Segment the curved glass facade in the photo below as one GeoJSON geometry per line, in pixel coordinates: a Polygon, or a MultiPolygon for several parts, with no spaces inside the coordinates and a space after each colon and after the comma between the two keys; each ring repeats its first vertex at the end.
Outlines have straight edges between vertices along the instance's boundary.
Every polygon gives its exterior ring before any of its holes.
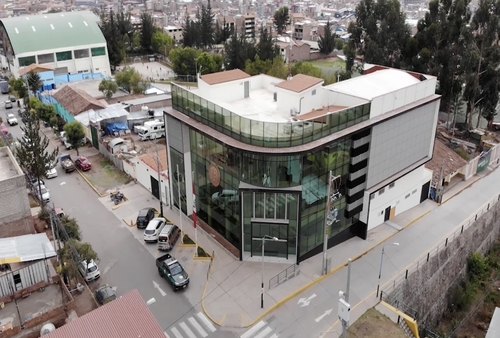
{"type": "Polygon", "coordinates": [[[346,184],[349,170],[351,139],[345,139],[326,145],[320,150],[298,154],[274,156],[252,153],[229,147],[212,138],[196,130],[190,129],[190,151],[197,197],[197,216],[219,233],[236,247],[254,255],[261,255],[251,238],[259,238],[266,234],[287,240],[284,244],[266,245],[266,254],[284,257],[297,254],[301,256],[323,243],[323,232],[325,221],[325,212],[328,190],[328,176],[331,169],[336,178],[333,189],[338,195],[332,206],[336,217],[328,230],[331,238],[357,221],[357,215],[350,218],[344,218],[346,184]],[[246,183],[246,188],[241,188],[240,182],[246,183]]]}
{"type": "Polygon", "coordinates": [[[246,118],[221,107],[175,84],[171,84],[172,108],[220,132],[244,143],[262,147],[279,148],[301,145],[327,136],[361,122],[369,119],[370,109],[369,103],[349,108],[310,120],[282,123],[263,122],[246,118]]]}

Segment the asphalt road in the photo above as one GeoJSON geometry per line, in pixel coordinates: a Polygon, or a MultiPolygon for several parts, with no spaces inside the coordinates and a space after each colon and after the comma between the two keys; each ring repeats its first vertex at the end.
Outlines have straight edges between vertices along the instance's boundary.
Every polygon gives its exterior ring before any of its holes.
{"type": "MultiPolygon", "coordinates": [[[[190,301],[185,293],[190,293],[189,289],[174,293],[159,276],[153,255],[143,242],[135,237],[122,221],[117,218],[99,199],[95,193],[77,172],[66,174],[57,166],[58,177],[49,180],[45,179],[46,186],[50,189],[51,201],[57,207],[62,207],[67,214],[77,219],[82,233],[83,241],[90,243],[99,256],[99,266],[102,277],[97,281],[90,284],[91,289],[106,284],[116,288],[117,296],[124,294],[133,289],[137,289],[145,301],[155,297],[156,302],[150,305],[150,309],[169,338],[190,338],[235,337],[235,333],[221,331],[210,322],[202,313],[197,301],[190,301]],[[160,286],[155,287],[153,280],[160,286]]],[[[17,112],[17,104],[11,109],[6,110],[3,103],[7,100],[7,95],[0,95],[0,114],[5,122],[7,114],[11,112],[22,122],[17,112]]],[[[20,138],[22,134],[20,126],[10,127],[5,123],[14,138],[20,138]]]]}

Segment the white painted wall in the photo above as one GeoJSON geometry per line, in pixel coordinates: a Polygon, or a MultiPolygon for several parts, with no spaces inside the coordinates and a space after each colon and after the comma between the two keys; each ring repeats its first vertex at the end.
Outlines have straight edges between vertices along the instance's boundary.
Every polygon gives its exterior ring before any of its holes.
{"type": "Polygon", "coordinates": [[[373,193],[374,198],[369,201],[370,192],[365,192],[364,204],[360,219],[366,221],[366,216],[368,213],[368,230],[372,229],[380,224],[384,223],[384,219],[385,209],[389,207],[395,207],[395,216],[396,216],[416,206],[420,203],[420,198],[423,185],[432,179],[432,172],[423,165],[413,171],[402,177],[394,182],[394,187],[389,188],[389,185],[373,193]],[[384,189],[384,193],[378,194],[382,189],[384,189]]]}
{"type": "Polygon", "coordinates": [[[369,102],[367,100],[346,94],[333,91],[323,88],[324,93],[325,92],[323,104],[326,105],[332,105],[349,107],[361,105],[369,102]]]}
{"type": "Polygon", "coordinates": [[[373,118],[377,116],[394,110],[423,99],[429,96],[434,95],[437,81],[434,77],[429,78],[429,79],[387,94],[374,98],[371,105],[370,118],[373,118]]]}
{"type": "Polygon", "coordinates": [[[275,87],[275,92],[277,92],[277,104],[279,111],[283,114],[288,114],[291,108],[298,112],[305,113],[309,113],[313,109],[319,109],[327,105],[324,102],[324,92],[321,88],[321,83],[300,93],[298,93],[280,88],[275,87]],[[315,91],[315,95],[311,94],[315,91]]]}
{"type": "MultiPolygon", "coordinates": [[[[151,168],[138,158],[134,158],[133,162],[135,165],[135,173],[137,182],[139,183],[149,191],[152,192],[151,183],[151,175],[157,180],[158,179],[158,175],[157,171],[151,168]]],[[[169,191],[169,184],[168,180],[165,176],[167,175],[167,171],[163,171],[161,178],[161,193],[162,201],[164,205],[168,205],[169,201],[170,192],[169,191]]],[[[126,162],[124,162],[124,171],[130,170],[130,164],[128,169],[125,169],[128,167],[125,166],[126,162]]]]}
{"type": "MultiPolygon", "coordinates": [[[[81,46],[58,48],[50,50],[44,50],[33,52],[17,54],[14,60],[14,66],[10,67],[12,72],[15,77],[19,77],[19,70],[24,67],[19,67],[19,58],[36,55],[35,56],[46,54],[54,54],[54,62],[50,63],[44,63],[44,65],[50,66],[56,68],[68,67],[68,73],[77,73],[80,71],[87,70],[90,72],[99,72],[106,76],[111,76],[111,72],[106,44],[99,43],[101,44],[96,44],[81,46]],[[89,58],[74,59],[74,52],[73,55],[73,59],[66,61],[57,61],[55,54],[58,52],[71,51],[83,49],[89,48],[89,58]],[[102,47],[106,48],[106,55],[103,56],[91,57],[91,49],[96,47],[102,47]],[[100,70],[96,70],[97,67],[100,70]]],[[[38,63],[38,56],[36,60],[38,63]]]]}
{"type": "Polygon", "coordinates": [[[253,87],[251,82],[251,78],[244,79],[240,80],[227,82],[219,84],[211,85],[206,84],[200,77],[198,83],[199,95],[205,98],[210,98],[212,102],[223,102],[234,101],[239,100],[244,98],[244,82],[249,81],[250,83],[250,92],[253,87]]]}
{"type": "Polygon", "coordinates": [[[129,175],[134,179],[136,180],[137,178],[135,167],[136,166],[137,158],[134,158],[129,160],[132,163],[130,163],[127,161],[123,160],[123,171],[129,175]]]}

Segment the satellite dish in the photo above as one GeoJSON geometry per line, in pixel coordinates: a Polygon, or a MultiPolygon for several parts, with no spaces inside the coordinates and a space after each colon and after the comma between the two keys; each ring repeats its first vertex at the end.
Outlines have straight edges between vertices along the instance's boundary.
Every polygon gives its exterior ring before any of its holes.
{"type": "Polygon", "coordinates": [[[47,334],[56,330],[56,328],[53,323],[48,323],[43,325],[40,331],[40,336],[47,334]]]}

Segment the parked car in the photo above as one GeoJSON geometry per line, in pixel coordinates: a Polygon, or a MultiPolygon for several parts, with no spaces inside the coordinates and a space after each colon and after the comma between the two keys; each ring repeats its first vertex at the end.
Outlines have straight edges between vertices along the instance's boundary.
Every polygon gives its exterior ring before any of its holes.
{"type": "Polygon", "coordinates": [[[18,120],[17,119],[13,114],[9,113],[7,116],[7,121],[10,126],[16,125],[18,124],[18,120]]]}
{"type": "Polygon", "coordinates": [[[143,229],[147,227],[149,223],[155,216],[155,209],[153,208],[148,207],[140,210],[137,217],[136,221],[136,225],[138,229],[143,229]]]}
{"type": "Polygon", "coordinates": [[[107,284],[98,288],[94,293],[96,301],[101,305],[107,304],[108,303],[116,299],[116,294],[114,290],[108,285],[107,284]]]}
{"type": "Polygon", "coordinates": [[[224,189],[224,190],[217,192],[212,195],[212,202],[215,206],[219,206],[222,210],[227,205],[238,203],[239,199],[238,191],[234,190],[230,190],[224,189]]]}
{"type": "MultiPolygon", "coordinates": [[[[27,172],[26,176],[28,184],[28,186],[38,185],[38,181],[36,177],[28,173],[27,172]]],[[[42,180],[40,180],[40,183],[43,185],[45,185],[45,182],[42,180]]]]}
{"type": "Polygon", "coordinates": [[[75,160],[75,164],[77,168],[83,171],[87,171],[91,169],[91,164],[89,160],[85,157],[80,156],[75,160]]]}
{"type": "Polygon", "coordinates": [[[6,101],[5,104],[5,108],[8,109],[12,109],[13,107],[12,102],[10,101],[6,101]]]}
{"type": "Polygon", "coordinates": [[[33,192],[39,200],[43,200],[46,203],[50,202],[50,196],[48,188],[47,189],[44,185],[38,186],[39,185],[34,185],[33,188],[33,192]]]}
{"type": "Polygon", "coordinates": [[[55,167],[53,167],[47,171],[45,175],[47,179],[49,179],[54,178],[58,176],[58,173],[55,167]]]}
{"type": "Polygon", "coordinates": [[[165,218],[158,217],[151,220],[145,230],[144,233],[143,237],[145,242],[157,242],[159,235],[165,226],[167,222],[165,218]]]}
{"type": "Polygon", "coordinates": [[[10,102],[16,102],[17,100],[15,96],[11,95],[9,95],[8,98],[10,102]]]}
{"type": "Polygon", "coordinates": [[[79,270],[82,275],[85,279],[86,282],[90,282],[96,280],[100,278],[100,271],[97,264],[93,261],[95,260],[90,260],[90,263],[83,259],[78,265],[79,270]]]}

